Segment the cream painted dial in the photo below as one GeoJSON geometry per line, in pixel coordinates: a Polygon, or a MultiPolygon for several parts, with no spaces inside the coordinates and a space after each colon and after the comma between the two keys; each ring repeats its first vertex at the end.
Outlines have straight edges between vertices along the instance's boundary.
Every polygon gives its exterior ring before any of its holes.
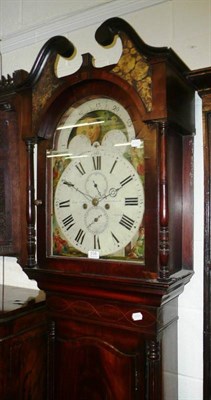
{"type": "Polygon", "coordinates": [[[108,152],[102,146],[98,146],[90,152],[72,160],[63,172],[59,180],[55,191],[54,206],[55,218],[63,236],[70,245],[84,254],[88,254],[90,251],[95,250],[99,252],[99,256],[104,256],[113,254],[122,249],[129,243],[136,234],[142,221],[144,209],[144,195],[143,186],[140,177],[129,161],[116,152],[108,152]]]}
{"type": "Polygon", "coordinates": [[[50,171],[51,187],[49,191],[49,205],[48,220],[51,227],[51,235],[47,235],[49,254],[56,257],[92,257],[96,252],[99,257],[123,261],[131,259],[143,263],[145,246],[144,231],[144,188],[144,140],[136,138],[135,127],[127,109],[117,101],[111,98],[100,96],[91,96],[77,101],[68,108],[61,118],[55,132],[53,149],[47,153],[48,161],[48,171],[50,171]]]}

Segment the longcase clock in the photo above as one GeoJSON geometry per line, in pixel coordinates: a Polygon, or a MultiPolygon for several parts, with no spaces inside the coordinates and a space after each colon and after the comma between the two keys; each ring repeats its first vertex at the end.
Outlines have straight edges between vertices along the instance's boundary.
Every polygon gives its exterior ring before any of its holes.
{"type": "Polygon", "coordinates": [[[49,324],[48,398],[82,400],[177,399],[177,299],[192,275],[193,178],[194,91],[186,79],[188,68],[171,49],[147,46],[126,22],[118,18],[112,18],[101,25],[96,32],[96,41],[103,46],[111,45],[117,34],[122,41],[122,53],[117,63],[100,68],[95,67],[92,55],[84,53],[79,71],[68,76],[59,78],[54,74],[57,52],[67,57],[73,54],[75,47],[64,38],[56,37],[47,42],[39,55],[25,84],[31,88],[32,104],[32,138],[30,142],[32,159],[34,142],[38,144],[37,175],[37,198],[33,199],[33,163],[29,162],[29,200],[28,218],[31,227],[28,243],[33,243],[34,203],[37,209],[37,260],[34,246],[28,246],[28,261],[23,267],[30,278],[36,279],[40,288],[45,290],[49,324]],[[169,372],[173,378],[170,387],[165,377],[169,372]]]}

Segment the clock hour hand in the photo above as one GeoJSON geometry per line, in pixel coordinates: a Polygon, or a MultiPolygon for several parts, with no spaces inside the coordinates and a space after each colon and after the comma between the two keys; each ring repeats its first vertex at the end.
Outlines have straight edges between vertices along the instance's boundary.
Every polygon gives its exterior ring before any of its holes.
{"type": "Polygon", "coordinates": [[[129,175],[120,182],[120,187],[116,188],[110,188],[109,193],[106,195],[100,198],[100,200],[102,200],[110,196],[111,197],[116,197],[119,190],[121,189],[127,184],[132,181],[133,177],[132,175],[129,175]]]}
{"type": "Polygon", "coordinates": [[[86,193],[85,193],[79,189],[72,183],[65,180],[63,180],[63,184],[64,184],[75,189],[76,191],[80,193],[87,199],[92,201],[93,198],[89,195],[86,193]]]}
{"type": "Polygon", "coordinates": [[[100,201],[110,196],[111,197],[116,197],[118,192],[122,187],[121,185],[119,188],[110,188],[109,193],[106,195],[101,197],[99,200],[100,201]]]}

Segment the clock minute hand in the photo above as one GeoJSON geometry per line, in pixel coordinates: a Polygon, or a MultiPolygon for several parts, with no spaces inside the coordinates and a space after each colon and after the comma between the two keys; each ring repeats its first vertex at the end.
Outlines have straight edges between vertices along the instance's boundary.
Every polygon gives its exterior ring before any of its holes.
{"type": "Polygon", "coordinates": [[[80,193],[89,200],[90,200],[94,199],[89,195],[83,192],[79,189],[72,183],[65,180],[63,180],[63,183],[68,186],[73,188],[78,192],[80,193]]]}

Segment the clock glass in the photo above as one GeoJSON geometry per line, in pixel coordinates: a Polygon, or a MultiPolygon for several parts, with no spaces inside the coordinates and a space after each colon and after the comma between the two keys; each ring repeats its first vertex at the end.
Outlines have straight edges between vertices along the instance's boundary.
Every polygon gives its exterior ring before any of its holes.
{"type": "Polygon", "coordinates": [[[132,120],[127,110],[118,101],[105,97],[90,97],[71,106],[63,115],[55,131],[53,149],[47,151],[47,166],[48,176],[51,183],[48,195],[48,211],[47,216],[51,234],[47,233],[48,255],[54,257],[81,257],[101,259],[144,262],[145,245],[144,224],[144,140],[136,138],[136,134],[132,120]]]}

